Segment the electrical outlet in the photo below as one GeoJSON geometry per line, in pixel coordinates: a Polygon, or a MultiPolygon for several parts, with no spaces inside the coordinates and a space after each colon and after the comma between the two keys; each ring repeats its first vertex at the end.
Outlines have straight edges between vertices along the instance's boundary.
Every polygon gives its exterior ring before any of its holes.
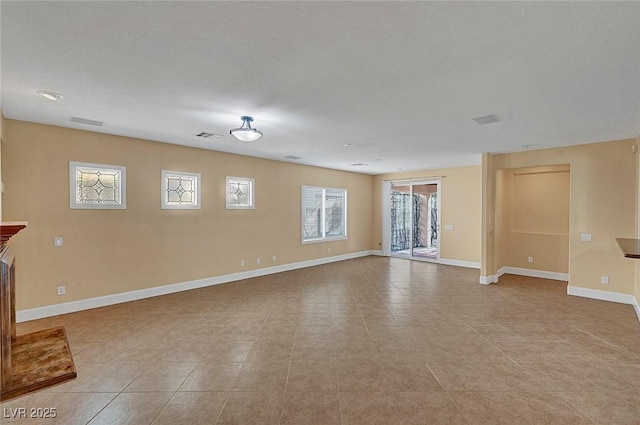
{"type": "Polygon", "coordinates": [[[55,247],[59,247],[63,246],[63,238],[61,237],[55,237],[54,240],[54,245],[55,247]]]}
{"type": "Polygon", "coordinates": [[[272,262],[276,263],[275,262],[277,261],[277,257],[276,256],[272,256],[272,262]]]}
{"type": "Polygon", "coordinates": [[[533,263],[534,260],[532,256],[529,256],[527,260],[529,264],[530,263],[533,263]]]}
{"type": "Polygon", "coordinates": [[[240,260],[240,266],[243,267],[245,266],[245,260],[240,260]]]}
{"type": "Polygon", "coordinates": [[[445,224],[444,226],[444,230],[450,231],[454,230],[454,225],[450,224],[445,224]]]}
{"type": "Polygon", "coordinates": [[[608,285],[609,283],[609,277],[607,276],[601,276],[601,283],[605,285],[608,285]]]}
{"type": "Polygon", "coordinates": [[[262,258],[258,257],[256,259],[256,264],[261,264],[261,259],[262,258]]]}
{"type": "Polygon", "coordinates": [[[327,252],[329,255],[332,251],[331,248],[327,248],[327,252]]]}
{"type": "Polygon", "coordinates": [[[592,240],[592,235],[589,233],[581,233],[580,237],[582,242],[591,242],[592,240]]]}
{"type": "Polygon", "coordinates": [[[57,295],[60,296],[65,295],[66,293],[66,286],[60,286],[58,287],[57,288],[57,295]]]}

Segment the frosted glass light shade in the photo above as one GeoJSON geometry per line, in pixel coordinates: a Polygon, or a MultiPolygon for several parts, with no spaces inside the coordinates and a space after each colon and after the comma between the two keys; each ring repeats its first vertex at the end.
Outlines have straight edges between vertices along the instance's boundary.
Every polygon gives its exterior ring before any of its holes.
{"type": "Polygon", "coordinates": [[[249,116],[242,116],[243,123],[241,127],[230,130],[230,134],[237,138],[239,140],[245,142],[252,142],[257,140],[263,136],[262,132],[251,127],[251,123],[253,120],[253,118],[249,116]]]}

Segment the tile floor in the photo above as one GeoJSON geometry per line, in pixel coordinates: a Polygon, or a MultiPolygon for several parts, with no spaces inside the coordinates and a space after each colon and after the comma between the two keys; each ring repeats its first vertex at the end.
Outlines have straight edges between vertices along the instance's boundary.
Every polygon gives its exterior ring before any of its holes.
{"type": "Polygon", "coordinates": [[[368,257],[20,324],[19,334],[60,324],[67,328],[79,375],[76,380],[3,403],[1,424],[220,425],[260,425],[319,424],[323,425],[528,424],[640,424],[640,325],[631,306],[566,296],[565,283],[505,275],[497,285],[479,286],[477,270],[390,258],[368,257]],[[19,408],[56,408],[56,419],[7,418],[19,408]]]}

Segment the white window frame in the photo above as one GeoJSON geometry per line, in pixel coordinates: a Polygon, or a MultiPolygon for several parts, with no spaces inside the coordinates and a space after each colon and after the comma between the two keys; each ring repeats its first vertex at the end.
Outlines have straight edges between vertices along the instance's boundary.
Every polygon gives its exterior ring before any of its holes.
{"type": "Polygon", "coordinates": [[[301,190],[301,198],[300,202],[301,208],[301,222],[300,226],[301,232],[301,243],[304,244],[333,241],[348,239],[348,193],[347,189],[341,188],[302,185],[301,190]],[[321,231],[322,237],[310,239],[305,239],[304,234],[304,194],[306,188],[322,190],[321,223],[321,231]],[[335,236],[327,236],[325,227],[326,225],[325,215],[326,207],[325,203],[326,201],[326,191],[342,191],[344,196],[343,217],[344,229],[343,235],[335,236]]]}
{"type": "Polygon", "coordinates": [[[255,180],[252,178],[241,177],[227,176],[225,186],[225,201],[226,209],[255,209],[255,180]],[[240,181],[244,182],[249,183],[250,191],[250,205],[235,205],[229,203],[230,189],[230,181],[240,181]]]}
{"type": "Polygon", "coordinates": [[[69,185],[70,209],[126,209],[126,167],[111,165],[70,161],[69,164],[69,185]],[[119,174],[119,202],[115,203],[84,203],[80,201],[77,183],[77,171],[82,168],[112,172],[119,174]]]}
{"type": "Polygon", "coordinates": [[[161,209],[201,209],[201,193],[200,184],[201,176],[199,173],[195,173],[167,170],[161,170],[161,209]],[[194,195],[192,203],[169,203],[167,196],[168,182],[168,177],[182,177],[193,178],[194,182],[194,195]]]}

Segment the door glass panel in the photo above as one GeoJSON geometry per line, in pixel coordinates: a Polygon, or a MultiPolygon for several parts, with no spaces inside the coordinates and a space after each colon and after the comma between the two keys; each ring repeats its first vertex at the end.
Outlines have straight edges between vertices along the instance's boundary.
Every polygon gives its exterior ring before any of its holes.
{"type": "Polygon", "coordinates": [[[438,242],[437,195],[437,184],[422,184],[413,186],[414,220],[413,257],[438,259],[438,242]]]}
{"type": "Polygon", "coordinates": [[[411,236],[412,231],[411,226],[411,209],[413,204],[410,193],[411,189],[410,185],[394,185],[391,189],[391,252],[396,254],[411,255],[411,236]]]}

